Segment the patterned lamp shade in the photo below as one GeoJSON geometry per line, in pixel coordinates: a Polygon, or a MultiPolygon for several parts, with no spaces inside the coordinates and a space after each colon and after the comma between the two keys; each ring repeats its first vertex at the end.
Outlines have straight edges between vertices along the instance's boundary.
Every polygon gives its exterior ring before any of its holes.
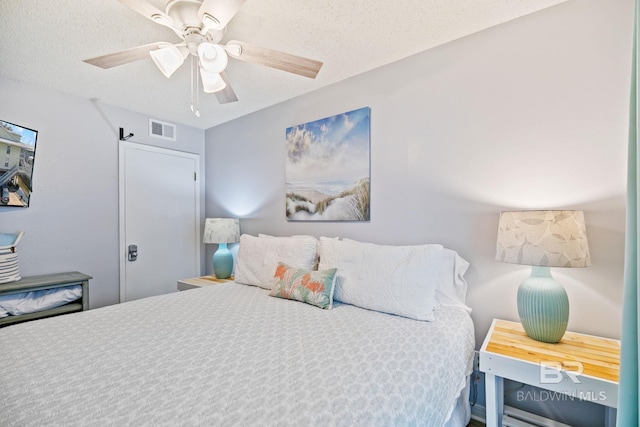
{"type": "Polygon", "coordinates": [[[542,211],[520,211],[502,212],[500,216],[495,259],[502,262],[528,265],[532,266],[531,276],[519,285],[517,296],[518,313],[524,329],[528,336],[536,340],[548,343],[555,343],[560,341],[566,330],[569,316],[569,302],[566,290],[551,276],[550,267],[586,267],[591,265],[583,212],[568,210],[546,210],[542,211]]]}
{"type": "Polygon", "coordinates": [[[500,216],[496,249],[496,260],[501,262],[535,266],[556,267],[586,267],[591,265],[585,226],[584,215],[582,211],[567,210],[541,210],[539,211],[516,211],[502,212],[500,216]]]}
{"type": "Polygon", "coordinates": [[[205,227],[203,237],[203,243],[233,243],[238,242],[240,237],[239,220],[230,218],[207,218],[205,222],[205,227]]]}

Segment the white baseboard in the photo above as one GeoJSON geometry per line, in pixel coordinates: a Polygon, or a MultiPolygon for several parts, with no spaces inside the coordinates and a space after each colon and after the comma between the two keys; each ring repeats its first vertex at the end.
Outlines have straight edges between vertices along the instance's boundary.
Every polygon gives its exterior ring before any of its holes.
{"type": "Polygon", "coordinates": [[[479,421],[483,423],[486,423],[486,409],[483,405],[476,404],[475,405],[471,407],[471,418],[477,421],[479,421]]]}

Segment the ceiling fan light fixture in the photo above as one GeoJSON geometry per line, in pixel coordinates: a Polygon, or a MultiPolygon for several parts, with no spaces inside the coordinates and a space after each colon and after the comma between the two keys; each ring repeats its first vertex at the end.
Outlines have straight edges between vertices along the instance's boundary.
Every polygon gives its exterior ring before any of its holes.
{"type": "Polygon", "coordinates": [[[228,63],[228,56],[225,50],[219,45],[206,42],[198,44],[198,55],[201,67],[210,72],[219,74],[220,72],[224,71],[228,63]]]}
{"type": "Polygon", "coordinates": [[[175,45],[169,45],[149,52],[152,59],[160,71],[168,78],[181,66],[184,61],[185,57],[181,51],[175,45]]]}
{"type": "Polygon", "coordinates": [[[212,72],[200,67],[200,74],[203,86],[203,91],[206,93],[214,93],[222,90],[226,88],[226,84],[222,77],[219,73],[212,72]]]}
{"type": "Polygon", "coordinates": [[[228,44],[224,46],[224,50],[230,55],[237,58],[238,56],[239,58],[242,53],[242,48],[240,45],[234,44],[228,44]]]}

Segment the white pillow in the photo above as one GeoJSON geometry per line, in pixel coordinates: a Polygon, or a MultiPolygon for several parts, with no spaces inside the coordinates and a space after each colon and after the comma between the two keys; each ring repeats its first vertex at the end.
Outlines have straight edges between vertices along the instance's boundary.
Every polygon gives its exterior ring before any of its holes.
{"type": "Polygon", "coordinates": [[[436,301],[442,306],[448,306],[459,307],[471,313],[471,308],[466,305],[467,283],[463,276],[470,266],[468,261],[461,257],[457,252],[450,249],[444,248],[442,255],[439,274],[438,283],[436,290],[436,301]]]}
{"type": "MultiPolygon", "coordinates": [[[[436,301],[440,306],[457,307],[461,308],[470,313],[472,309],[466,305],[466,297],[468,285],[463,276],[471,265],[455,251],[447,248],[443,248],[442,256],[440,261],[440,265],[435,297],[436,301]]],[[[345,242],[351,240],[344,238],[345,242]]]]}
{"type": "MultiPolygon", "coordinates": [[[[317,240],[314,236],[308,235],[290,235],[292,236],[280,237],[278,238],[287,238],[285,239],[294,238],[304,238],[309,239],[309,238],[317,240]]],[[[260,233],[258,236],[260,238],[275,238],[278,236],[274,236],[260,233]]]]}
{"type": "Polygon", "coordinates": [[[435,295],[437,286],[443,249],[442,245],[396,246],[379,245],[348,240],[334,240],[321,237],[319,244],[320,261],[319,270],[337,268],[336,285],[334,300],[365,308],[419,320],[431,321],[435,319],[433,310],[436,305],[435,295]]]}
{"type": "Polygon", "coordinates": [[[311,270],[315,264],[317,239],[311,236],[259,238],[251,235],[243,234],[240,239],[236,264],[234,280],[239,283],[247,284],[269,289],[279,261],[292,267],[311,270]]]}
{"type": "MultiPolygon", "coordinates": [[[[294,235],[286,237],[289,238],[310,238],[315,239],[316,243],[316,245],[318,241],[315,237],[308,235],[294,235]]],[[[318,269],[319,257],[319,252],[317,252],[315,262],[313,267],[313,271],[318,269]]],[[[259,239],[260,238],[274,238],[275,236],[268,235],[264,234],[258,234],[259,239]]],[[[339,239],[339,237],[335,237],[332,239],[339,239]]],[[[318,245],[317,246],[317,251],[319,250],[318,245]]]]}

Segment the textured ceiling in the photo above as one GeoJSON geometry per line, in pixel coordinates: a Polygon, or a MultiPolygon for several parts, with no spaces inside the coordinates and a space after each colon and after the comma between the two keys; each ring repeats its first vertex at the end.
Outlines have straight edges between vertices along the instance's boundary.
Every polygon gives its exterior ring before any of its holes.
{"type": "MultiPolygon", "coordinates": [[[[322,61],[324,65],[315,80],[256,65],[231,59],[226,73],[240,101],[221,106],[214,95],[201,94],[199,98],[201,117],[197,119],[190,110],[190,78],[188,61],[167,80],[149,59],[105,70],[86,64],[81,60],[157,41],[179,42],[178,37],[169,29],[153,23],[116,0],[0,0],[0,76],[48,88],[145,114],[158,119],[205,129],[412,55],[447,42],[559,3],[563,0],[248,0],[230,23],[223,42],[234,39],[322,61]]],[[[166,2],[162,0],[148,0],[153,5],[164,11],[166,2]]]]}

